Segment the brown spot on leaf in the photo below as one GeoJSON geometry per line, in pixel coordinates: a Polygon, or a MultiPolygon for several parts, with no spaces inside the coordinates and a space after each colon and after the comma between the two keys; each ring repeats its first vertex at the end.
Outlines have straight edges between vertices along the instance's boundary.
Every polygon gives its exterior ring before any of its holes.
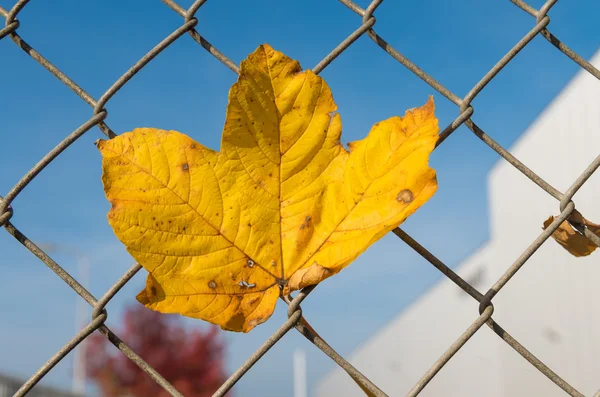
{"type": "Polygon", "coordinates": [[[189,169],[189,165],[186,163],[185,162],[182,166],[183,171],[184,170],[188,170],[189,169]]]}
{"type": "Polygon", "coordinates": [[[208,287],[212,289],[216,288],[216,282],[213,280],[212,280],[208,283],[208,287]]]}
{"type": "Polygon", "coordinates": [[[413,201],[414,197],[413,193],[410,190],[406,189],[402,189],[397,196],[397,201],[400,202],[407,204],[411,203],[413,201]]]}

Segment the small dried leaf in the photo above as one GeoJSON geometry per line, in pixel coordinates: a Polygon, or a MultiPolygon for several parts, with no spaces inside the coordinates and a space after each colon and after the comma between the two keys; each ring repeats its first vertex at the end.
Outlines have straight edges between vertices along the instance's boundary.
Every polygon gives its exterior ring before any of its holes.
{"type": "MultiPolygon", "coordinates": [[[[573,255],[577,257],[588,256],[598,248],[593,242],[573,228],[567,221],[564,221],[551,236],[564,248],[573,255]]],[[[600,236],[600,226],[587,220],[575,209],[570,218],[573,222],[581,224],[585,226],[596,235],[600,236]]],[[[544,230],[554,221],[555,217],[551,216],[543,223],[543,228],[544,230]]]]}

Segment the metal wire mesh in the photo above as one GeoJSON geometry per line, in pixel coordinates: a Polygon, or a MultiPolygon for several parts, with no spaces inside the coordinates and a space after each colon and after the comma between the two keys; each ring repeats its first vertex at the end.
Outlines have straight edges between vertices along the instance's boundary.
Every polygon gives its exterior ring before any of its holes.
{"type": "MultiPolygon", "coordinates": [[[[600,165],[600,154],[563,194],[536,174],[483,131],[471,118],[474,112],[471,102],[505,66],[539,34],[555,47],[596,78],[600,79],[600,71],[573,51],[548,30],[550,19],[548,13],[558,0],[549,0],[538,10],[521,0],[509,0],[535,19],[533,28],[462,98],[453,93],[387,43],[373,28],[376,22],[374,13],[383,0],[373,0],[365,10],[349,0],[338,0],[361,18],[361,25],[311,70],[317,74],[321,72],[360,37],[365,34],[394,59],[427,83],[459,108],[459,116],[442,131],[437,146],[441,144],[463,123],[480,139],[504,159],[559,202],[560,214],[529,246],[514,262],[486,293],[481,293],[458,275],[400,228],[393,230],[394,234],[407,244],[479,303],[479,316],[430,368],[409,392],[408,396],[417,396],[439,371],[472,336],[485,324],[533,366],[571,396],[584,396],[537,358],[515,339],[491,317],[494,311],[493,298],[551,235],[563,221],[568,220],[575,208],[572,198],[600,165]]],[[[59,362],[96,329],[172,396],[182,396],[175,388],[130,348],[104,324],[107,317],[105,306],[115,295],[142,267],[138,264],[132,266],[100,299],[96,299],[74,278],[10,222],[14,210],[10,204],[37,175],[69,146],[94,126],[98,126],[109,138],[117,136],[104,121],[107,116],[106,106],[112,97],[138,72],[162,51],[187,33],[202,47],[235,73],[239,73],[238,66],[206,40],[195,28],[198,23],[196,15],[207,0],[196,0],[189,9],[184,9],[172,0],[161,0],[183,18],[183,24],[164,39],[136,63],[96,100],[26,42],[17,33],[20,23],[17,17],[30,0],[19,0],[9,12],[0,7],[0,14],[5,20],[5,27],[0,30],[0,39],[8,38],[62,82],[93,108],[91,117],[42,158],[4,197],[0,197],[0,225],[10,234],[43,262],[93,308],[92,320],[20,387],[14,396],[24,396],[59,362]]],[[[266,352],[294,328],[336,363],[364,388],[376,396],[387,395],[355,368],[324,341],[303,317],[300,305],[316,286],[301,290],[292,300],[284,299],[288,305],[288,319],[222,385],[213,396],[224,396],[266,352]]],[[[589,240],[600,246],[600,238],[581,225],[577,225],[589,240]]]]}

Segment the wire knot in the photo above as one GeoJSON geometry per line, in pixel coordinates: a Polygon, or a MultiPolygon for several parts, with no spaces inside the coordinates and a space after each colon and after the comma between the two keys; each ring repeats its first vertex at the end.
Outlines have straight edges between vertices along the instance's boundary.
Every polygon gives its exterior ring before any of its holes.
{"type": "Polygon", "coordinates": [[[20,24],[19,20],[15,20],[11,22],[6,24],[5,28],[1,29],[0,30],[0,39],[1,39],[12,33],[13,33],[19,28],[20,24]]]}
{"type": "Polygon", "coordinates": [[[13,213],[13,210],[11,206],[9,205],[7,209],[1,214],[0,215],[0,227],[4,226],[12,217],[13,213]]]}
{"type": "Polygon", "coordinates": [[[479,314],[482,315],[487,308],[490,307],[492,308],[492,313],[489,315],[493,314],[494,310],[494,306],[491,300],[496,293],[496,291],[492,289],[490,289],[484,296],[480,302],[479,309],[479,314]]]}

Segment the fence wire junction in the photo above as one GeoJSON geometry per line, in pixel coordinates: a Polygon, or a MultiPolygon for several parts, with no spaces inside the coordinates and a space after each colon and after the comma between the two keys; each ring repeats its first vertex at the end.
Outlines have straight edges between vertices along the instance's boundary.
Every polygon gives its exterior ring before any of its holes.
{"type": "MultiPolygon", "coordinates": [[[[474,111],[471,102],[505,66],[539,34],[555,47],[596,78],[600,80],[600,71],[568,47],[548,30],[550,19],[548,13],[558,0],[549,0],[538,10],[521,0],[509,0],[534,18],[534,26],[462,99],[417,66],[386,42],[373,28],[376,22],[374,13],[384,0],[373,0],[365,10],[350,0],[338,0],[361,18],[361,25],[319,62],[312,70],[316,74],[321,72],[360,37],[365,34],[393,58],[436,90],[459,108],[459,116],[441,132],[437,145],[441,144],[463,123],[480,139],[504,159],[559,202],[560,214],[529,246],[514,262],[486,293],[481,293],[400,228],[392,232],[479,303],[479,316],[430,368],[406,395],[417,396],[440,370],[484,324],[525,359],[569,395],[584,396],[525,348],[491,317],[494,311],[493,298],[565,220],[599,247],[600,238],[581,224],[569,219],[575,208],[572,198],[600,165],[600,154],[563,194],[536,174],[488,135],[472,119],[474,111]]],[[[89,94],[21,38],[17,32],[21,22],[16,18],[30,0],[20,0],[8,11],[0,7],[0,14],[5,20],[5,27],[0,30],[0,40],[7,37],[74,92],[93,109],[91,117],[42,158],[4,197],[0,196],[0,225],[10,234],[44,263],[93,308],[92,320],[21,386],[14,396],[24,396],[59,362],[72,350],[92,333],[97,330],[172,396],[182,396],[174,387],[140,357],[104,324],[107,317],[106,305],[117,293],[142,267],[138,264],[133,265],[100,299],[96,299],[74,278],[10,222],[13,213],[12,202],[19,194],[41,171],[74,142],[93,127],[98,126],[103,133],[110,138],[117,136],[105,122],[107,115],[106,105],[115,94],[137,73],[162,51],[187,33],[202,47],[235,73],[239,73],[238,66],[218,50],[195,29],[199,21],[195,15],[207,0],[197,0],[187,10],[172,0],[161,0],[183,18],[183,24],[169,35],[130,68],[97,100],[89,94]]],[[[376,397],[388,396],[325,342],[304,318],[300,305],[316,286],[312,286],[302,290],[294,297],[281,298],[288,304],[288,319],[222,385],[213,396],[224,396],[266,352],[294,328],[350,375],[363,388],[376,397]]]]}

